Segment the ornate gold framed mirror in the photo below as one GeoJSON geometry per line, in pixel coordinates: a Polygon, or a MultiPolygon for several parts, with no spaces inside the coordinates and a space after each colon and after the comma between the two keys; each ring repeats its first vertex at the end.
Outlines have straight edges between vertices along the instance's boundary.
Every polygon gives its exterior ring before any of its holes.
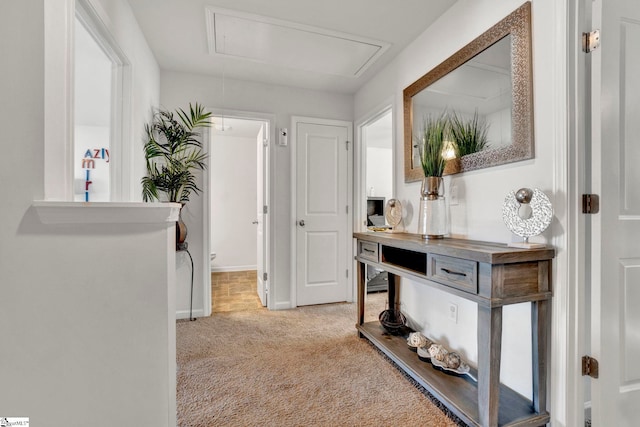
{"type": "Polygon", "coordinates": [[[461,118],[477,116],[487,125],[487,146],[479,151],[449,160],[444,173],[450,174],[494,166],[534,158],[531,32],[531,6],[528,1],[504,19],[403,90],[404,114],[404,148],[405,182],[421,180],[424,176],[419,159],[419,141],[414,140],[414,131],[420,128],[426,115],[440,116],[453,113],[461,118]]]}

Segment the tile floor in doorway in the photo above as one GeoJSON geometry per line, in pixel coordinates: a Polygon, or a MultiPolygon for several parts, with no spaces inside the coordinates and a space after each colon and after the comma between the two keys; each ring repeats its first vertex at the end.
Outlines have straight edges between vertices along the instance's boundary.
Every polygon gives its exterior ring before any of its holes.
{"type": "Polygon", "coordinates": [[[265,309],[262,305],[256,291],[257,273],[254,269],[250,271],[226,272],[211,272],[212,299],[212,309],[213,313],[265,309]]]}

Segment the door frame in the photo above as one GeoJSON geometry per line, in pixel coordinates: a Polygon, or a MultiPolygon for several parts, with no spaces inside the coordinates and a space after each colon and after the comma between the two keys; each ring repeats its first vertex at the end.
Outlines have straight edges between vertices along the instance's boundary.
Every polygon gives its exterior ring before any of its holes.
{"type": "Polygon", "coordinates": [[[553,343],[556,348],[552,354],[557,357],[551,362],[559,365],[563,377],[551,379],[552,389],[567,397],[563,408],[566,412],[563,425],[585,425],[585,381],[581,373],[581,357],[588,352],[587,335],[590,329],[587,320],[588,301],[587,294],[589,264],[588,259],[590,240],[590,218],[582,213],[580,207],[581,194],[590,193],[591,183],[588,169],[590,138],[587,121],[591,104],[590,83],[590,55],[581,51],[581,36],[582,32],[591,30],[591,0],[567,0],[568,31],[566,53],[568,114],[565,120],[567,131],[567,149],[563,152],[567,167],[565,177],[562,171],[557,171],[556,179],[566,180],[566,253],[563,257],[565,261],[566,271],[556,273],[555,295],[563,280],[568,285],[562,294],[563,298],[562,304],[566,314],[566,322],[563,326],[556,320],[557,329],[562,328],[566,330],[566,341],[553,343]]]}
{"type": "MultiPolygon", "coordinates": [[[[268,282],[269,295],[267,299],[267,307],[270,311],[275,309],[275,287],[271,285],[274,272],[273,260],[274,242],[271,237],[274,231],[273,208],[273,193],[274,177],[273,156],[271,152],[275,140],[275,114],[252,112],[208,107],[207,110],[214,116],[220,115],[229,118],[262,121],[268,122],[269,126],[268,136],[269,142],[267,147],[269,151],[268,162],[263,173],[268,182],[265,201],[268,207],[268,214],[263,228],[266,254],[265,269],[269,276],[268,282]]],[[[207,157],[207,167],[203,172],[204,187],[202,212],[203,216],[203,234],[207,237],[203,239],[203,250],[202,265],[207,267],[203,269],[203,313],[205,317],[212,315],[211,290],[211,263],[210,258],[211,208],[209,162],[207,157]]],[[[202,145],[207,154],[211,153],[208,142],[202,145]]],[[[211,140],[210,131],[204,133],[207,142],[211,140]]]]}
{"type": "MultiPolygon", "coordinates": [[[[393,103],[393,99],[389,99],[379,107],[375,109],[356,122],[356,131],[354,155],[354,219],[353,217],[354,230],[361,231],[366,231],[366,227],[360,222],[366,211],[366,151],[363,135],[363,129],[390,111],[392,120],[392,162],[393,166],[392,181],[392,190],[394,197],[397,193],[397,176],[396,172],[398,169],[396,163],[397,158],[396,149],[396,128],[395,109],[393,103]]],[[[354,279],[354,284],[358,281],[354,279]]]]}
{"type": "MultiPolygon", "coordinates": [[[[307,123],[320,125],[339,126],[347,126],[347,141],[350,142],[347,156],[347,199],[349,210],[347,217],[347,231],[344,240],[347,255],[351,260],[354,255],[352,246],[353,224],[353,155],[354,151],[353,142],[353,123],[348,121],[300,116],[291,116],[291,129],[289,133],[290,152],[291,200],[290,208],[291,212],[290,239],[291,255],[290,260],[291,264],[290,273],[290,298],[291,308],[297,307],[297,285],[296,281],[297,265],[297,245],[296,241],[297,219],[297,175],[297,123],[307,123]]],[[[347,302],[354,302],[355,291],[352,286],[347,286],[347,302]]],[[[353,263],[347,261],[348,274],[347,283],[353,279],[353,263]]]]}

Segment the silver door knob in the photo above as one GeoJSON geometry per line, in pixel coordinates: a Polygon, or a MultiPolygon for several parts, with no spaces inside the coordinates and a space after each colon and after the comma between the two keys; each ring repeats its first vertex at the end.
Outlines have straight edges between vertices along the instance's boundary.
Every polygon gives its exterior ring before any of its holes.
{"type": "Polygon", "coordinates": [[[304,220],[300,220],[299,223],[300,226],[303,227],[305,226],[305,222],[304,220]]]}
{"type": "Polygon", "coordinates": [[[252,222],[252,224],[256,224],[260,223],[256,220],[252,222]]]}

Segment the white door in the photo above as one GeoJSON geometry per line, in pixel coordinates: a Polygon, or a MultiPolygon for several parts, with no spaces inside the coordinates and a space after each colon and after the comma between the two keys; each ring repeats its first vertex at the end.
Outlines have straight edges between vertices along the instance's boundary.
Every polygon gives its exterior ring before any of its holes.
{"type": "Polygon", "coordinates": [[[600,213],[590,216],[592,221],[591,270],[592,283],[591,338],[592,354],[599,362],[599,378],[591,380],[592,404],[592,422],[594,426],[640,426],[640,166],[640,4],[639,0],[594,0],[593,5],[593,28],[601,29],[601,47],[592,53],[592,100],[591,121],[592,151],[592,191],[600,196],[600,213]]]}
{"type": "Polygon", "coordinates": [[[264,173],[268,170],[269,151],[268,146],[268,133],[266,128],[266,124],[263,124],[258,134],[256,143],[257,151],[257,203],[256,207],[257,229],[257,293],[263,306],[267,306],[267,284],[268,278],[266,275],[265,266],[268,265],[266,258],[268,251],[265,246],[267,241],[265,234],[269,227],[264,227],[268,217],[265,200],[268,200],[268,173],[264,173]]]}
{"type": "Polygon", "coordinates": [[[296,217],[296,302],[298,306],[346,301],[348,294],[348,261],[347,248],[351,239],[348,235],[349,207],[348,175],[349,144],[350,126],[299,122],[295,123],[296,129],[296,217]]]}

